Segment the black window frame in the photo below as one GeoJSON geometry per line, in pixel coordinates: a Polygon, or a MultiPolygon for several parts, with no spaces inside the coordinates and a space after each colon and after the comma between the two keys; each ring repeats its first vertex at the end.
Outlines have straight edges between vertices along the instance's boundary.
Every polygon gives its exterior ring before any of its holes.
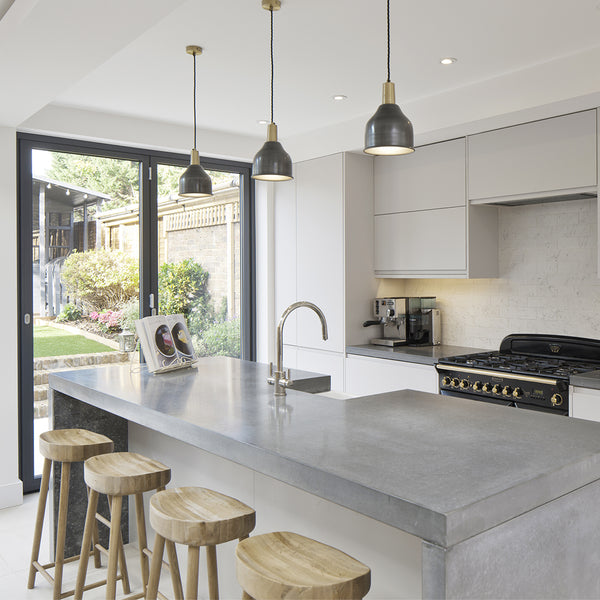
{"type": "MultiPolygon", "coordinates": [[[[157,165],[188,166],[190,155],[121,145],[18,132],[17,137],[17,209],[19,326],[18,331],[19,381],[19,473],[25,493],[39,490],[40,480],[33,471],[33,384],[32,373],[33,349],[32,280],[31,273],[32,259],[31,232],[24,232],[23,228],[32,226],[32,149],[107,157],[140,162],[140,315],[151,315],[150,294],[158,301],[157,165]],[[31,323],[24,323],[25,314],[31,314],[31,323]]],[[[240,222],[241,314],[241,359],[256,361],[256,255],[255,232],[255,196],[254,181],[251,177],[251,163],[201,156],[201,163],[206,170],[236,173],[240,175],[240,222]]]]}

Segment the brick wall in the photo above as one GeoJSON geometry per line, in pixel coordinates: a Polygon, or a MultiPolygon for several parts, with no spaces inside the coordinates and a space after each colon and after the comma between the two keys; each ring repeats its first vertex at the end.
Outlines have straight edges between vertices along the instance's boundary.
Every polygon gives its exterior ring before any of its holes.
{"type": "MultiPolygon", "coordinates": [[[[227,224],[206,227],[180,230],[167,232],[164,238],[163,248],[165,260],[169,262],[178,262],[187,258],[192,258],[201,264],[209,273],[209,289],[216,308],[220,308],[222,299],[227,297],[227,224]]],[[[234,243],[234,276],[235,293],[233,315],[240,316],[240,222],[232,223],[234,243]]]]}
{"type": "Polygon", "coordinates": [[[500,274],[498,279],[453,280],[449,279],[380,280],[378,295],[417,296],[436,295],[442,314],[442,343],[497,349],[502,338],[509,333],[533,333],[566,334],[600,339],[600,282],[597,271],[597,199],[572,201],[499,208],[499,262],[500,274]]]}

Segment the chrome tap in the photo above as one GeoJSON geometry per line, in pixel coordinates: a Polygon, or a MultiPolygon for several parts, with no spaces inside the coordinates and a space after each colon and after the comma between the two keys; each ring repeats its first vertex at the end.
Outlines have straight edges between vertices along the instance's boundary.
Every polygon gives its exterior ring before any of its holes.
{"type": "Polygon", "coordinates": [[[283,366],[283,328],[286,320],[290,313],[296,309],[302,307],[306,307],[312,309],[320,319],[322,328],[322,337],[324,341],[328,339],[327,323],[323,312],[315,304],[305,301],[300,301],[292,304],[286,308],[281,317],[277,327],[276,338],[276,361],[275,370],[274,370],[272,361],[269,366],[270,375],[266,381],[275,385],[274,396],[286,396],[286,388],[293,383],[290,376],[290,369],[285,370],[283,366]]]}

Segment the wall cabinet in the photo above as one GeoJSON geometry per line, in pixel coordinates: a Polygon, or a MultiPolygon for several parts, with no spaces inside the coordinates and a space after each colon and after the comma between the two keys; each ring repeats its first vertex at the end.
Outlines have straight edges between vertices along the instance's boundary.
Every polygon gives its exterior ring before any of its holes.
{"type": "Polygon", "coordinates": [[[600,421],[600,390],[570,386],[570,392],[571,404],[569,414],[572,417],[585,419],[595,421],[600,421]]]}
{"type": "Polygon", "coordinates": [[[386,359],[381,359],[352,355],[348,355],[346,359],[346,393],[355,396],[361,396],[381,393],[403,389],[410,389],[438,394],[438,377],[434,366],[386,359]]]}
{"type": "Polygon", "coordinates": [[[542,197],[563,196],[577,192],[596,193],[597,177],[597,113],[595,109],[486,132],[468,137],[468,197],[470,201],[507,203],[531,200],[542,197]]]}
{"type": "Polygon", "coordinates": [[[479,277],[496,277],[498,273],[498,234],[497,209],[493,207],[469,206],[466,201],[466,141],[462,138],[418,148],[414,154],[400,157],[376,157],[374,171],[374,269],[377,277],[451,277],[456,278],[479,277]]]}

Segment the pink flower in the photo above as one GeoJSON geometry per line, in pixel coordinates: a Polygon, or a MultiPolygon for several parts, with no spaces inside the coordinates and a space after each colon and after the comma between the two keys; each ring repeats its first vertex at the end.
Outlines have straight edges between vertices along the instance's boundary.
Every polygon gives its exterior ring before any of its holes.
{"type": "Polygon", "coordinates": [[[90,319],[95,321],[96,320],[98,319],[99,315],[96,311],[92,311],[89,315],[90,319]]]}

